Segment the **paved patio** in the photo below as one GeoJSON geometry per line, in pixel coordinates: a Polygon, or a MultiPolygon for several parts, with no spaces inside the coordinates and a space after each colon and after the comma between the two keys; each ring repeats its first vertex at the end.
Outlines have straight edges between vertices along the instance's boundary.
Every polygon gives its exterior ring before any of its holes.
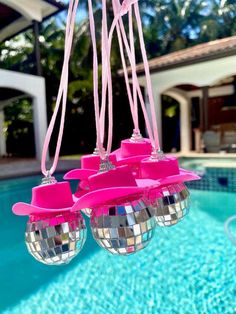
{"type": "MultiPolygon", "coordinates": [[[[0,158],[0,179],[4,179],[25,176],[37,174],[41,174],[40,166],[40,162],[34,159],[28,159],[20,158],[22,159],[10,158],[0,158]]],[[[199,159],[199,163],[203,159],[206,166],[206,159],[208,159],[207,162],[208,166],[213,167],[236,168],[236,154],[198,154],[193,152],[185,154],[181,153],[172,154],[179,157],[179,158],[183,157],[191,160],[195,159],[199,159]]],[[[72,169],[80,167],[80,156],[70,156],[66,157],[62,157],[58,163],[57,172],[65,172],[72,169]]],[[[49,167],[52,163],[52,161],[48,163],[49,167]]]]}
{"type": "MultiPolygon", "coordinates": [[[[7,158],[3,158],[1,159],[0,160],[0,179],[4,179],[25,176],[29,175],[40,174],[41,173],[40,168],[40,162],[34,159],[21,159],[7,158]]],[[[80,166],[80,162],[79,159],[71,159],[65,158],[67,159],[60,159],[59,164],[58,162],[57,172],[64,172],[80,166]]],[[[51,165],[50,161],[48,164],[51,165]]]]}

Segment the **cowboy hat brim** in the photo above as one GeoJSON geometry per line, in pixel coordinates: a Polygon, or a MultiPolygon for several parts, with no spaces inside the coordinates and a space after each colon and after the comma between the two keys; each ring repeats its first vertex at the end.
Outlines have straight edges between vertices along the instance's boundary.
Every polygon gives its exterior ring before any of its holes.
{"type": "Polygon", "coordinates": [[[54,209],[41,208],[41,207],[34,206],[30,204],[22,202],[19,202],[14,205],[12,209],[13,213],[19,216],[24,216],[36,214],[46,214],[62,212],[68,211],[72,208],[70,207],[66,208],[54,209]]]}
{"type": "Polygon", "coordinates": [[[160,186],[178,183],[180,182],[184,182],[197,180],[201,179],[198,175],[190,171],[183,169],[180,168],[180,173],[176,175],[174,175],[168,176],[164,178],[152,179],[136,179],[137,185],[140,187],[145,187],[160,186]]]}
{"type": "Polygon", "coordinates": [[[165,185],[172,184],[180,182],[185,182],[197,180],[201,179],[198,175],[190,171],[185,170],[180,168],[180,173],[177,175],[168,176],[159,180],[161,186],[165,185]]]}
{"type": "Polygon", "coordinates": [[[97,170],[87,169],[74,169],[68,172],[64,175],[63,179],[68,180],[84,180],[88,179],[88,177],[97,173],[97,170]]]}
{"type": "Polygon", "coordinates": [[[106,205],[110,205],[118,200],[128,197],[130,197],[138,195],[142,195],[144,191],[145,190],[141,187],[133,186],[135,187],[118,187],[106,188],[93,191],[88,193],[83,196],[76,202],[72,208],[72,211],[76,211],[80,210],[84,208],[95,208],[99,206],[106,205]]]}
{"type": "Polygon", "coordinates": [[[79,190],[77,191],[72,195],[74,203],[78,201],[81,197],[90,192],[89,190],[79,190]]]}

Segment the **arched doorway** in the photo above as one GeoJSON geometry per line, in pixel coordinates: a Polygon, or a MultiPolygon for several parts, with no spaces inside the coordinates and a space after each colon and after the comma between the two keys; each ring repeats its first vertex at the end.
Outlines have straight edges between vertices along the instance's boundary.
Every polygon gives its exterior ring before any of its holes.
{"type": "Polygon", "coordinates": [[[180,151],[180,105],[178,101],[172,97],[164,94],[161,100],[162,106],[162,133],[164,138],[163,145],[163,150],[166,152],[176,152],[180,151]]]}
{"type": "MultiPolygon", "coordinates": [[[[22,97],[26,97],[32,100],[32,115],[34,135],[35,149],[35,155],[38,160],[40,160],[44,140],[47,128],[46,98],[45,87],[45,80],[43,77],[39,77],[31,75],[14,72],[13,71],[3,70],[0,69],[0,88],[9,91],[9,90],[14,91],[18,94],[14,96],[10,93],[9,97],[5,97],[2,101],[0,99],[0,109],[6,107],[12,100],[16,101],[22,97]]],[[[4,146],[2,134],[3,134],[3,127],[4,113],[1,109],[0,116],[0,127],[2,127],[0,135],[1,143],[0,147],[4,152],[4,146]]]]}
{"type": "Polygon", "coordinates": [[[0,150],[1,156],[28,157],[35,157],[35,142],[34,137],[33,118],[32,101],[32,97],[26,94],[16,90],[8,88],[0,88],[0,99],[1,109],[0,113],[1,119],[1,137],[0,141],[1,143],[0,150]]]}
{"type": "Polygon", "coordinates": [[[171,146],[169,151],[176,152],[174,151],[188,152],[192,150],[192,131],[191,102],[185,89],[178,87],[171,88],[163,92],[162,112],[163,116],[169,109],[169,116],[173,115],[172,116],[172,125],[168,125],[170,126],[164,130],[165,127],[163,125],[163,137],[165,138],[165,131],[167,135],[169,133],[169,137],[172,142],[171,146]],[[167,109],[165,107],[168,100],[170,105],[167,109]]]}
{"type": "MultiPolygon", "coordinates": [[[[163,136],[166,137],[166,132],[172,132],[172,140],[178,136],[180,139],[180,152],[186,152],[193,151],[214,153],[219,151],[232,152],[236,151],[236,76],[232,76],[220,79],[208,86],[199,87],[191,84],[183,84],[169,89],[163,92],[162,103],[162,114],[165,109],[167,96],[172,99],[171,104],[176,106],[176,101],[179,105],[179,119],[180,131],[176,128],[175,134],[170,126],[167,127],[163,126],[163,136]]],[[[174,144],[168,151],[175,150],[174,144]]],[[[166,118],[162,115],[163,124],[166,118]]],[[[176,119],[178,119],[178,110],[176,113],[176,119]]]]}

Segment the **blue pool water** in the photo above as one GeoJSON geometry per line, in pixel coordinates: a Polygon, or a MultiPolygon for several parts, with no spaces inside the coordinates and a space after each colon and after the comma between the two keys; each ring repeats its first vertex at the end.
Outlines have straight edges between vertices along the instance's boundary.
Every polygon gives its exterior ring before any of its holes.
{"type": "Polygon", "coordinates": [[[32,314],[55,314],[98,314],[150,314],[225,314],[236,313],[236,248],[225,236],[223,224],[228,217],[236,213],[236,199],[235,194],[192,190],[192,205],[190,213],[183,221],[174,227],[164,229],[157,227],[155,236],[149,246],[138,254],[127,257],[119,257],[110,255],[97,246],[89,233],[84,249],[68,266],[50,267],[38,263],[27,253],[24,241],[24,231],[27,218],[14,216],[11,212],[11,205],[18,201],[30,201],[31,187],[39,182],[39,177],[31,177],[12,180],[0,181],[0,292],[0,313],[32,314]]]}

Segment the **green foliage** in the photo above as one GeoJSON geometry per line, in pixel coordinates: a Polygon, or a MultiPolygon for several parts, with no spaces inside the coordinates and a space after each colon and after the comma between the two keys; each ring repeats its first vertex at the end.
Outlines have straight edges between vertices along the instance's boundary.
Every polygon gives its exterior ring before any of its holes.
{"type": "Polygon", "coordinates": [[[20,99],[16,100],[9,105],[5,108],[5,120],[9,120],[13,123],[15,121],[19,120],[32,123],[33,119],[32,115],[32,111],[31,100],[27,98],[23,99],[20,99]]]}
{"type": "Polygon", "coordinates": [[[22,64],[26,62],[28,58],[28,56],[32,54],[33,51],[32,36],[30,36],[30,32],[26,32],[24,35],[20,35],[16,36],[13,40],[7,41],[1,44],[0,47],[0,68],[11,69],[15,66],[19,65],[19,70],[24,70],[24,69],[20,64],[22,64]]]}
{"type": "MultiPolygon", "coordinates": [[[[144,34],[149,58],[154,57],[191,46],[199,43],[229,36],[236,34],[236,4],[234,0],[139,0],[143,22],[144,34]]],[[[68,113],[70,121],[65,128],[68,145],[67,144],[64,152],[68,152],[70,141],[79,125],[86,127],[86,121],[94,121],[93,100],[92,50],[88,20],[77,22],[75,30],[74,42],[70,65],[68,96],[68,113]]],[[[43,74],[46,80],[47,90],[48,116],[50,118],[56,99],[64,54],[64,43],[65,13],[42,24],[40,40],[43,74]]],[[[26,72],[34,73],[33,45],[34,41],[32,30],[18,36],[0,45],[0,68],[14,69],[26,72]]],[[[9,127],[14,136],[18,136],[19,128],[22,128],[22,133],[26,132],[27,126],[19,124],[12,127],[16,120],[30,125],[32,121],[31,105],[27,99],[14,104],[6,109],[6,122],[9,136],[9,127]]],[[[114,93],[114,105],[119,107],[119,103],[128,107],[127,98],[123,81],[117,77],[117,71],[121,66],[117,39],[114,35],[111,57],[111,62],[113,71],[114,93]]],[[[99,60],[101,60],[101,6],[97,0],[94,4],[95,14],[95,25],[99,60]]],[[[177,108],[175,104],[170,104],[166,109],[165,116],[170,117],[176,114],[177,108]]],[[[82,130],[77,142],[82,143],[87,141],[86,132],[82,130]]],[[[111,2],[108,2],[108,21],[111,25],[112,17],[111,2]]],[[[136,54],[137,61],[141,61],[140,48],[136,40],[136,54]]],[[[86,1],[82,1],[82,9],[86,9],[86,1]]],[[[101,66],[99,72],[99,80],[101,83],[101,66]]],[[[89,139],[94,141],[94,137],[89,135],[89,139]]],[[[127,27],[127,18],[125,18],[126,25],[127,27]]],[[[135,33],[138,31],[134,26],[135,33]]]]}
{"type": "Polygon", "coordinates": [[[236,34],[236,4],[235,0],[180,0],[140,0],[140,4],[143,15],[144,27],[149,56],[152,57],[164,54],[181,49],[186,48],[199,43],[225,37],[231,36],[236,34]]]}
{"type": "Polygon", "coordinates": [[[10,154],[28,156],[34,156],[34,142],[33,123],[32,125],[33,120],[32,111],[31,100],[27,98],[23,99],[19,99],[13,102],[5,108],[5,136],[7,137],[8,151],[10,154]]]}
{"type": "Polygon", "coordinates": [[[178,114],[179,107],[179,103],[174,99],[173,98],[166,95],[164,95],[162,96],[163,112],[165,117],[172,118],[178,114]]]}

